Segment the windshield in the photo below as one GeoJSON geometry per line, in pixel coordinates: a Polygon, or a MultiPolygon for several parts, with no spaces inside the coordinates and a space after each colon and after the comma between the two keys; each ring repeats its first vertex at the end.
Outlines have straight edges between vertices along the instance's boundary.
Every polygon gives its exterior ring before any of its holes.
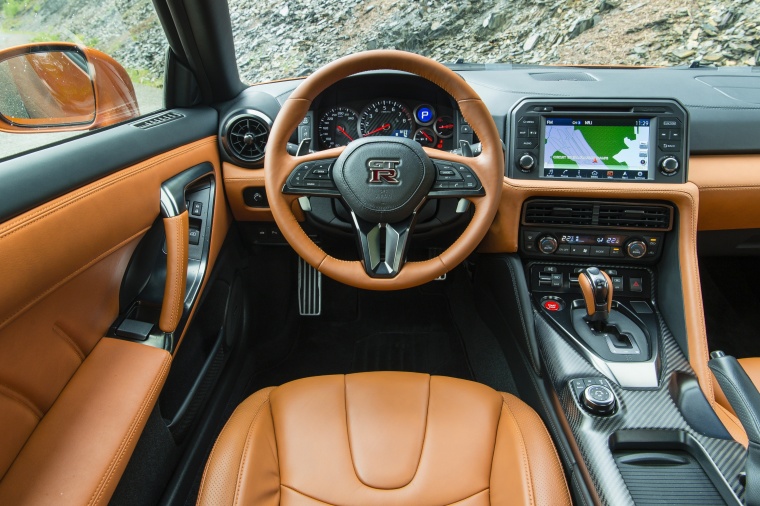
{"type": "Polygon", "coordinates": [[[687,65],[698,62],[703,65],[755,65],[758,57],[757,42],[760,38],[760,3],[755,1],[635,0],[577,0],[573,1],[513,0],[499,1],[449,0],[389,1],[302,0],[283,2],[229,0],[238,62],[242,80],[250,83],[306,75],[338,57],[362,50],[382,48],[412,51],[443,62],[542,64],[666,66],[687,65]]]}

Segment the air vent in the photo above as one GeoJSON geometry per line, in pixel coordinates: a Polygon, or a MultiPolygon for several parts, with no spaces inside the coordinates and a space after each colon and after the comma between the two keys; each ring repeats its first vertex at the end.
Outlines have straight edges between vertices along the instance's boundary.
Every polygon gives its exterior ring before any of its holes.
{"type": "Polygon", "coordinates": [[[142,129],[147,129],[167,123],[174,120],[186,117],[184,115],[176,112],[171,111],[160,115],[152,117],[133,124],[133,126],[142,129]]]}
{"type": "Polygon", "coordinates": [[[525,224],[577,225],[592,225],[594,207],[593,203],[589,203],[568,201],[531,201],[526,204],[524,218],[525,224]]]}
{"type": "Polygon", "coordinates": [[[269,137],[272,122],[267,116],[257,111],[247,110],[232,117],[225,125],[222,135],[223,145],[230,156],[246,164],[257,162],[263,159],[267,142],[269,137]]]}
{"type": "Polygon", "coordinates": [[[645,206],[637,205],[601,204],[599,208],[598,221],[598,225],[604,227],[642,228],[664,230],[669,229],[671,225],[671,209],[666,206],[645,206]]]}
{"type": "Polygon", "coordinates": [[[670,230],[672,226],[673,210],[671,206],[659,204],[595,201],[534,199],[525,203],[523,210],[523,225],[581,226],[607,228],[624,228],[662,230],[670,230]]]}

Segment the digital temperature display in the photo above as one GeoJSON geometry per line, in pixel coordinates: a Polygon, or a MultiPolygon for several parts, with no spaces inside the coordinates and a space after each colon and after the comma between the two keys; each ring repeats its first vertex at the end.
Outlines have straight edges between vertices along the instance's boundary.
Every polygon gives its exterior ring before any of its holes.
{"type": "Polygon", "coordinates": [[[574,235],[560,235],[560,244],[585,245],[623,245],[627,237],[628,236],[618,235],[574,235]]]}

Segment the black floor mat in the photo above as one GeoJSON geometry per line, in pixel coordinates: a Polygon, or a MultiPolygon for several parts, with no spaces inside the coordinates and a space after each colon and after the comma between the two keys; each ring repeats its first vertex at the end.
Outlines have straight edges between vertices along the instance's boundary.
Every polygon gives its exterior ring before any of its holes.
{"type": "Polygon", "coordinates": [[[738,358],[760,356],[760,295],[758,291],[760,284],[760,266],[755,258],[741,257],[700,257],[700,274],[709,350],[721,350],[738,358]]]}
{"type": "Polygon", "coordinates": [[[290,334],[278,338],[293,340],[292,348],[284,360],[253,376],[249,384],[249,392],[308,376],[382,370],[419,372],[470,379],[475,379],[469,366],[459,329],[451,318],[446,290],[446,282],[429,284],[421,287],[396,292],[374,292],[354,289],[323,278],[323,315],[316,317],[298,316],[290,334]]]}

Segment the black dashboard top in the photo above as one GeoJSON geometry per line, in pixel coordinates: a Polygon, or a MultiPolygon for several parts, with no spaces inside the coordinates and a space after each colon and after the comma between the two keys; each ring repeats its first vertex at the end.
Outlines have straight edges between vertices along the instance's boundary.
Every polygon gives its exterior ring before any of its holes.
{"type": "MultiPolygon", "coordinates": [[[[760,152],[756,129],[760,121],[760,69],[752,67],[644,68],[637,69],[549,67],[494,65],[482,65],[476,70],[456,70],[479,94],[492,114],[499,130],[505,140],[505,128],[510,111],[522,100],[528,98],[542,99],[546,98],[581,99],[592,101],[596,99],[676,99],[688,111],[690,123],[689,149],[691,154],[734,154],[760,152]]],[[[230,104],[229,108],[256,107],[258,91],[281,104],[297,86],[300,80],[254,85],[230,104]]],[[[372,88],[361,90],[361,86],[353,85],[361,92],[376,92],[375,98],[404,98],[397,93],[386,91],[402,73],[377,71],[350,78],[346,82],[362,77],[373,83],[372,88]]],[[[412,78],[418,80],[422,91],[427,86],[434,86],[419,78],[412,78]]],[[[424,98],[435,105],[437,98],[424,98]]],[[[319,111],[321,104],[314,104],[319,111]]]]}

